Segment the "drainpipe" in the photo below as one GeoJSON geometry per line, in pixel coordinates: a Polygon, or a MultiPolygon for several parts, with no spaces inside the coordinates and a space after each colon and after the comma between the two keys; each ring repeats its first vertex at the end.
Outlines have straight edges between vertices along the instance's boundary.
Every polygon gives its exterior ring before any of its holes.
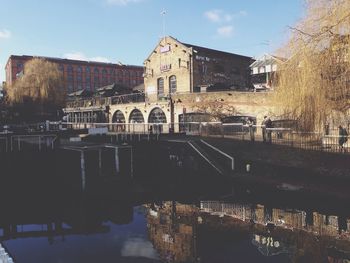
{"type": "Polygon", "coordinates": [[[189,54],[189,59],[190,63],[189,67],[190,79],[190,93],[193,93],[193,63],[192,54],[189,54]]]}

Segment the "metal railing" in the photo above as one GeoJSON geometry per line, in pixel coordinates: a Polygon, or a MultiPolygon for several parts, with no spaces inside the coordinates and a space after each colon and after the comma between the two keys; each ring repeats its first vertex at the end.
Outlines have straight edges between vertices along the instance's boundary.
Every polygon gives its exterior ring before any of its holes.
{"type": "Polygon", "coordinates": [[[230,160],[231,167],[230,167],[233,172],[235,168],[234,163],[234,159],[233,157],[229,155],[217,148],[212,145],[201,139],[200,141],[205,144],[205,145],[209,147],[220,154],[220,155],[225,157],[226,158],[230,160]]]}
{"type": "Polygon", "coordinates": [[[54,149],[54,145],[57,138],[57,136],[55,135],[14,135],[10,137],[10,148],[11,152],[14,151],[22,151],[25,149],[40,150],[38,151],[47,150],[52,150],[54,149]]]}
{"type": "Polygon", "coordinates": [[[337,130],[333,130],[327,135],[316,132],[302,132],[293,130],[289,128],[266,128],[265,126],[257,125],[248,126],[242,123],[201,122],[188,122],[166,123],[86,123],[62,122],[62,129],[73,129],[106,128],[108,132],[119,134],[161,134],[182,133],[188,135],[194,135],[204,137],[214,137],[229,138],[247,141],[258,141],[275,144],[310,150],[345,153],[348,153],[350,149],[350,143],[348,141],[342,145],[339,144],[341,136],[339,136],[337,130]]]}
{"type": "Polygon", "coordinates": [[[125,104],[132,103],[145,102],[146,98],[145,93],[141,92],[143,93],[139,93],[120,95],[109,97],[94,97],[86,99],[70,101],[67,102],[66,107],[69,108],[80,108],[87,107],[104,106],[108,105],[125,104]]]}

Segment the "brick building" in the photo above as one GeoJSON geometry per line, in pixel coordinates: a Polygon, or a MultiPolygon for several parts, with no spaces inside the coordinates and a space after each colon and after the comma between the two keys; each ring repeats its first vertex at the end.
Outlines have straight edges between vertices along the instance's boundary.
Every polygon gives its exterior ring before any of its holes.
{"type": "Polygon", "coordinates": [[[24,55],[23,56],[11,55],[9,58],[5,67],[6,75],[6,81],[7,85],[11,85],[23,72],[25,62],[29,61],[33,58],[41,58],[54,63],[58,65],[59,69],[63,72],[67,94],[78,90],[85,89],[90,91],[94,91],[100,87],[115,83],[128,87],[131,89],[136,86],[143,83],[143,66],[126,65],[122,65],[111,63],[107,63],[56,58],[46,57],[36,57],[24,55]]]}
{"type": "Polygon", "coordinates": [[[149,56],[144,62],[145,70],[144,74],[145,90],[150,99],[158,99],[169,94],[185,92],[198,92],[218,90],[246,90],[251,88],[250,81],[250,72],[249,65],[253,62],[253,58],[220,51],[183,43],[172,37],[168,36],[163,38],[149,56]]]}

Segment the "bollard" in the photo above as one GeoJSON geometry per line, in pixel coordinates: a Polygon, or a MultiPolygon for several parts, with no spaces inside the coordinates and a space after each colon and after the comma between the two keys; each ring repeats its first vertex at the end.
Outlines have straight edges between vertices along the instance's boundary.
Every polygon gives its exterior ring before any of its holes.
{"type": "Polygon", "coordinates": [[[80,161],[81,169],[81,176],[82,190],[85,191],[86,183],[86,173],[85,160],[84,151],[82,151],[84,150],[80,151],[81,157],[81,163],[80,161]]]}
{"type": "Polygon", "coordinates": [[[246,171],[249,172],[250,172],[251,168],[251,165],[250,164],[246,164],[246,171]]]}

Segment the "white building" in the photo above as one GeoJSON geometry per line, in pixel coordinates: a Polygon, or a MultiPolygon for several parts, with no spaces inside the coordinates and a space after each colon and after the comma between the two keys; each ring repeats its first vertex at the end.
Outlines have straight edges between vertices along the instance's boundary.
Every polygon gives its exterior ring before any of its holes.
{"type": "Polygon", "coordinates": [[[255,91],[266,91],[270,90],[274,88],[274,82],[275,74],[278,69],[278,63],[282,63],[286,60],[272,55],[266,54],[260,58],[250,65],[252,83],[255,89],[255,91]]]}

